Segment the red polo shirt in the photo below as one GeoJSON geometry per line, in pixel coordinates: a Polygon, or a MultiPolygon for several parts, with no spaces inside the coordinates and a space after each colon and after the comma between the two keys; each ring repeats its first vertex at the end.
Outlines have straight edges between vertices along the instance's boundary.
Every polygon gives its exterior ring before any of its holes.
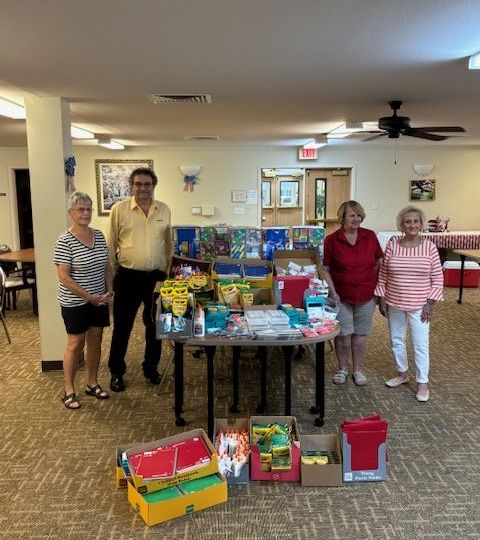
{"type": "Polygon", "coordinates": [[[345,236],[343,228],[340,229],[326,237],[324,245],[324,255],[323,264],[328,267],[336,290],[342,302],[353,305],[366,303],[373,297],[377,279],[376,265],[378,260],[384,257],[376,235],[372,230],[359,228],[355,245],[351,245],[345,236]]]}

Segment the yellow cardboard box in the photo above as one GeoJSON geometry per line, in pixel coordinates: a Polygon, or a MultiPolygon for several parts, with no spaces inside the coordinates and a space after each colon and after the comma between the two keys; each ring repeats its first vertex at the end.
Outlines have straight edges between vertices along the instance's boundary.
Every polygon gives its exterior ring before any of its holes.
{"type": "Polygon", "coordinates": [[[148,443],[132,447],[126,450],[127,458],[131,455],[141,452],[152,450],[160,446],[165,446],[195,437],[202,437],[209,452],[211,457],[210,464],[198,467],[194,469],[178,474],[171,478],[144,482],[143,477],[132,474],[132,480],[133,484],[139,493],[148,493],[170,487],[179,483],[214,474],[218,471],[218,463],[217,456],[212,443],[208,438],[203,429],[196,429],[148,443]]]}
{"type": "Polygon", "coordinates": [[[147,525],[152,526],[176,518],[186,515],[223,503],[227,502],[228,497],[227,484],[226,479],[219,473],[216,474],[221,480],[220,484],[202,490],[195,493],[185,494],[170,500],[154,502],[149,502],[145,500],[144,495],[140,494],[132,483],[128,481],[128,499],[133,508],[138,512],[147,525]]]}

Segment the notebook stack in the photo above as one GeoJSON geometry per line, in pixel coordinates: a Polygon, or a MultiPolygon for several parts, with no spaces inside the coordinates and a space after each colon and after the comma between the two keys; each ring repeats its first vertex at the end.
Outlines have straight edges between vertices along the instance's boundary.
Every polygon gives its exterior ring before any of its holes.
{"type": "Polygon", "coordinates": [[[198,429],[149,443],[132,446],[121,453],[120,465],[128,480],[128,500],[148,525],[153,525],[219,504],[227,501],[227,486],[225,478],[218,472],[218,460],[212,444],[202,429],[198,429]]]}

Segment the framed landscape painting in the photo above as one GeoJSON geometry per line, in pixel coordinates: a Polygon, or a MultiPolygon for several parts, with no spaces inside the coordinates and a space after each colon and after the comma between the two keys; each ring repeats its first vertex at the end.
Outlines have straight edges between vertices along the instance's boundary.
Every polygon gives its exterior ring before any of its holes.
{"type": "Polygon", "coordinates": [[[108,216],[111,208],[115,203],[129,197],[131,193],[129,182],[129,177],[132,171],[140,167],[147,167],[153,169],[153,160],[95,160],[98,207],[98,216],[108,216]]]}
{"type": "Polygon", "coordinates": [[[409,201],[434,201],[436,197],[436,180],[430,179],[425,179],[421,180],[409,180],[409,201]]]}

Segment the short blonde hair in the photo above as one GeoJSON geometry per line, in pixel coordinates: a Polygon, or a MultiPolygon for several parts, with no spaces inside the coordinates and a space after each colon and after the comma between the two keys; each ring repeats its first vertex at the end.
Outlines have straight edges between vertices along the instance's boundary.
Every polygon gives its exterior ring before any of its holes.
{"type": "Polygon", "coordinates": [[[76,207],[76,205],[80,202],[82,202],[90,206],[92,206],[92,200],[88,194],[84,192],[76,191],[75,192],[71,194],[68,200],[67,205],[67,210],[71,210],[76,207]]]}
{"type": "Polygon", "coordinates": [[[421,222],[421,226],[422,230],[424,230],[426,219],[424,212],[420,208],[410,205],[400,210],[396,217],[396,226],[399,231],[403,232],[403,222],[406,214],[412,213],[416,213],[419,217],[421,222]]]}
{"type": "Polygon", "coordinates": [[[350,201],[343,202],[340,206],[337,211],[337,216],[340,223],[343,224],[346,213],[349,207],[356,213],[361,216],[363,222],[364,218],[365,220],[366,215],[365,211],[361,204],[353,200],[348,200],[350,201]]]}

